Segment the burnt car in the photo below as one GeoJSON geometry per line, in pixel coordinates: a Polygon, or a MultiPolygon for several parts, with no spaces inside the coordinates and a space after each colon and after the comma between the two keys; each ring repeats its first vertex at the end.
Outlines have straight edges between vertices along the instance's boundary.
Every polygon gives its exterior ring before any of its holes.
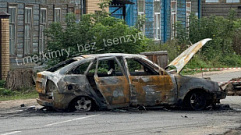
{"type": "Polygon", "coordinates": [[[143,55],[133,54],[111,53],[103,54],[83,55],[65,61],[54,66],[46,71],[40,72],[37,74],[36,85],[36,89],[39,94],[37,102],[41,105],[59,110],[71,110],[88,111],[92,109],[112,109],[133,106],[159,106],[168,105],[183,106],[195,110],[200,110],[204,109],[209,105],[213,105],[220,102],[220,99],[226,98],[226,92],[221,89],[217,83],[209,80],[184,76],[179,74],[182,69],[193,56],[209,39],[205,39],[191,46],[180,55],[172,62],[168,66],[166,70],[163,69],[148,59],[143,55]],[[170,71],[170,67],[176,67],[170,71]]]}

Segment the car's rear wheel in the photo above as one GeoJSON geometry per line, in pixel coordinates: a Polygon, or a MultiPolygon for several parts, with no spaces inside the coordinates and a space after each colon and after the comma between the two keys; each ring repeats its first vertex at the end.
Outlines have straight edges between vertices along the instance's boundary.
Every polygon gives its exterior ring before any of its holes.
{"type": "Polygon", "coordinates": [[[83,111],[81,112],[90,111],[92,108],[92,100],[90,98],[86,97],[77,97],[79,98],[75,99],[71,107],[71,110],[76,111],[83,111]]]}
{"type": "Polygon", "coordinates": [[[188,99],[189,107],[193,110],[202,110],[206,108],[207,103],[206,96],[205,92],[192,92],[189,97],[188,99]]]}

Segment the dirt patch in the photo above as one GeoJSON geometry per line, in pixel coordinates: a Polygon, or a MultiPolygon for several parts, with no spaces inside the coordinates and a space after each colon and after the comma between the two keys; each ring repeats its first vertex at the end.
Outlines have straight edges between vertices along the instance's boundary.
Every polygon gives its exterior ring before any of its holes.
{"type": "Polygon", "coordinates": [[[37,106],[38,104],[36,101],[36,99],[26,99],[22,100],[14,100],[4,101],[0,101],[0,110],[3,110],[12,108],[21,107],[21,105],[28,106],[37,106]]]}

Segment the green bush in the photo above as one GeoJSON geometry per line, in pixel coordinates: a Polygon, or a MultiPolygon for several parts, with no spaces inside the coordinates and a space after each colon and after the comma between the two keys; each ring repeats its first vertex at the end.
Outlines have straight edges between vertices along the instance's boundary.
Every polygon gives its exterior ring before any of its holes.
{"type": "Polygon", "coordinates": [[[199,56],[201,55],[195,55],[186,66],[186,68],[188,68],[193,69],[198,67],[199,68],[205,68],[212,67],[212,65],[208,65],[210,64],[204,61],[206,60],[204,60],[199,56]]]}
{"type": "Polygon", "coordinates": [[[174,60],[178,55],[179,54],[183,51],[181,51],[181,47],[178,43],[177,40],[170,40],[163,44],[156,44],[153,40],[152,42],[148,42],[147,50],[145,51],[166,51],[168,52],[168,56],[170,61],[174,60]]]}
{"type": "Polygon", "coordinates": [[[234,55],[229,55],[225,56],[221,59],[220,60],[221,62],[226,64],[227,66],[231,66],[236,67],[241,65],[241,56],[233,54],[234,55]]]}
{"type": "MultiPolygon", "coordinates": [[[[141,33],[139,29],[135,27],[129,27],[124,21],[124,20],[112,17],[104,10],[105,6],[102,2],[100,5],[102,11],[97,12],[94,14],[86,14],[82,16],[79,22],[77,22],[74,13],[67,14],[65,22],[68,25],[63,26],[59,23],[53,23],[45,30],[45,34],[48,38],[47,39],[47,48],[45,51],[45,53],[62,49],[70,49],[71,54],[69,56],[65,53],[58,57],[53,58],[55,59],[48,60],[48,65],[50,66],[65,60],[69,58],[77,55],[86,54],[109,53],[139,53],[145,51],[148,39],[141,35],[141,33]]],[[[139,21],[143,21],[143,19],[139,21]]]]}
{"type": "Polygon", "coordinates": [[[2,88],[0,88],[0,96],[11,96],[15,94],[15,92],[14,91],[2,88]]]}
{"type": "Polygon", "coordinates": [[[166,43],[156,47],[152,47],[152,51],[159,50],[167,50],[171,60],[172,60],[187,48],[188,48],[187,44],[193,43],[193,44],[205,38],[212,38],[212,40],[205,44],[205,45],[199,53],[195,55],[193,59],[185,66],[188,68],[194,68],[217,67],[228,67],[241,66],[241,49],[240,45],[241,41],[240,35],[241,31],[241,19],[235,18],[236,10],[231,9],[227,18],[216,16],[204,17],[199,19],[193,14],[190,15],[190,20],[189,29],[187,29],[182,25],[178,21],[176,24],[177,36],[172,40],[166,43]]]}
{"type": "Polygon", "coordinates": [[[0,88],[3,88],[5,85],[5,81],[4,80],[0,80],[0,88]]]}

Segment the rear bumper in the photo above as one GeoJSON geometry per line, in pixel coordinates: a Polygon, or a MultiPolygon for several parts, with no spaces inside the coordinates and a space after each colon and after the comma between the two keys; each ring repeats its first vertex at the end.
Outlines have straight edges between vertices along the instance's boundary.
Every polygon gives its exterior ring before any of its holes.
{"type": "Polygon", "coordinates": [[[68,108],[69,104],[75,97],[75,95],[69,94],[64,94],[54,93],[53,96],[48,95],[39,93],[39,98],[36,99],[38,104],[43,105],[41,106],[51,107],[58,110],[63,110],[68,108]]]}
{"type": "Polygon", "coordinates": [[[52,107],[54,107],[53,100],[45,100],[47,99],[43,100],[39,98],[35,99],[37,100],[37,103],[43,106],[52,107]]]}

